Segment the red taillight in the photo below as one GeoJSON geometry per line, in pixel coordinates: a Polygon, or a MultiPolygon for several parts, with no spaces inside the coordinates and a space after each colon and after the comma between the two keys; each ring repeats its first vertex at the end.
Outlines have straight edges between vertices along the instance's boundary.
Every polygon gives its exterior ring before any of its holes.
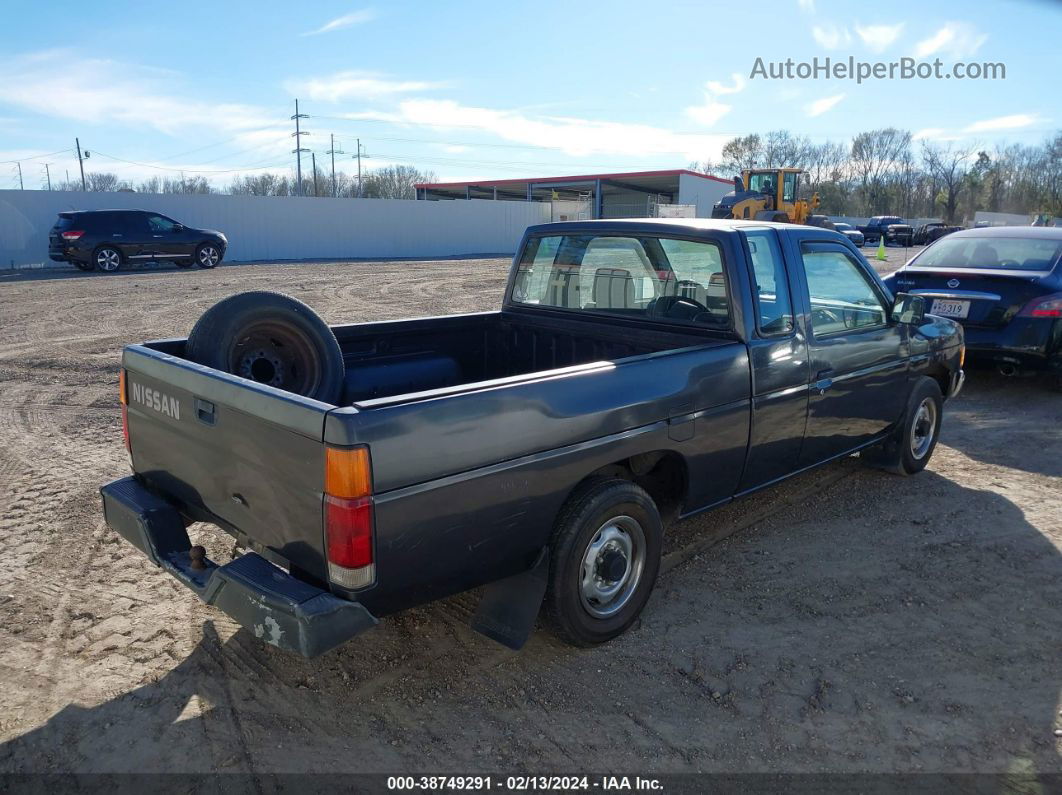
{"type": "Polygon", "coordinates": [[[1055,318],[1062,318],[1062,293],[1053,294],[1039,297],[1028,303],[1021,311],[1018,315],[1028,317],[1055,318]]]}
{"type": "Polygon", "coordinates": [[[126,386],[126,372],[123,367],[120,372],[119,386],[123,436],[126,449],[131,455],[131,448],[128,425],[127,397],[126,386]]]}
{"type": "Polygon", "coordinates": [[[62,231],[61,236],[64,240],[71,241],[76,241],[85,234],[84,230],[71,230],[67,231],[62,231]]]}
{"type": "Polygon", "coordinates": [[[371,498],[344,499],[325,495],[325,515],[329,562],[347,569],[353,569],[373,564],[372,537],[373,507],[371,498]]]}
{"type": "Polygon", "coordinates": [[[329,580],[342,587],[351,589],[362,588],[372,584],[375,578],[374,553],[374,508],[371,493],[371,464],[367,447],[361,446],[352,448],[326,448],[324,508],[324,518],[329,580]]]}

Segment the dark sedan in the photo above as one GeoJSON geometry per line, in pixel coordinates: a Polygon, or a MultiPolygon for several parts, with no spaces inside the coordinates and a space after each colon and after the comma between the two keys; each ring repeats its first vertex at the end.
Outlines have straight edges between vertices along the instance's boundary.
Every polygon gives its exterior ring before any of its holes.
{"type": "Polygon", "coordinates": [[[62,211],[49,236],[49,255],[52,260],[68,262],[83,270],[117,271],[121,266],[132,263],[170,261],[181,267],[196,265],[202,268],[214,268],[221,262],[228,244],[225,235],[214,230],[192,228],[159,213],[141,210],[62,211]]]}
{"type": "Polygon", "coordinates": [[[834,222],[833,226],[834,230],[839,232],[849,239],[856,247],[862,247],[865,243],[865,238],[864,234],[850,224],[842,222],[834,222]]]}
{"type": "Polygon", "coordinates": [[[1024,370],[1047,370],[1062,387],[1062,228],[1040,227],[993,227],[958,231],[934,242],[885,280],[892,291],[919,294],[930,300],[929,312],[959,321],[965,328],[967,350],[972,358],[990,362],[1004,374],[1012,375],[1024,370]]]}

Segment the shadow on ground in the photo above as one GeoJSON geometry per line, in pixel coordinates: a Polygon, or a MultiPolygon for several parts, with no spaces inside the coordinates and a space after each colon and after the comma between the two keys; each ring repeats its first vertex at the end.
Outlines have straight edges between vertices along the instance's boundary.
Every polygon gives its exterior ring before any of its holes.
{"type": "Polygon", "coordinates": [[[67,706],[40,727],[0,746],[0,771],[13,772],[526,771],[907,771],[1057,772],[1061,768],[1054,730],[1059,709],[1062,590],[1062,559],[1056,546],[1008,499],[986,489],[968,488],[933,472],[904,480],[854,466],[843,481],[680,566],[662,578],[640,626],[618,641],[596,650],[570,650],[540,631],[521,654],[507,652],[463,628],[461,599],[407,612],[325,657],[307,662],[262,645],[242,630],[223,640],[208,621],[196,648],[161,677],[92,707],[67,706]]]}

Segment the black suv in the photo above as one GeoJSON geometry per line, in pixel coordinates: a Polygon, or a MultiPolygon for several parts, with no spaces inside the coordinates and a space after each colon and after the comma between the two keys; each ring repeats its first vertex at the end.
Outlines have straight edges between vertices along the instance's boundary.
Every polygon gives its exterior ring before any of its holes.
{"type": "Polygon", "coordinates": [[[228,241],[222,232],[187,227],[161,214],[142,210],[63,211],[49,234],[49,256],[54,261],[67,261],[86,271],[96,268],[106,272],[116,271],[124,264],[143,262],[171,261],[180,267],[189,267],[193,264],[203,268],[214,268],[222,261],[228,241]]]}

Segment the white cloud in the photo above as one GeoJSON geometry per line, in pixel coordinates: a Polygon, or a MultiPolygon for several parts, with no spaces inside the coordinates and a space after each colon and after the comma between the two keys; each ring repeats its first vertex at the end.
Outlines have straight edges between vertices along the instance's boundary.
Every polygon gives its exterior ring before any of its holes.
{"type": "Polygon", "coordinates": [[[650,155],[679,155],[686,160],[718,159],[723,145],[733,136],[722,134],[678,134],[667,129],[644,124],[592,120],[557,116],[531,117],[520,111],[466,106],[450,100],[409,99],[400,102],[395,112],[374,111],[346,114],[347,118],[380,120],[427,127],[437,130],[460,129],[466,136],[471,127],[511,142],[553,148],[574,157],[602,154],[638,157],[650,155]]]}
{"type": "Polygon", "coordinates": [[[285,81],[284,88],[293,95],[332,103],[353,99],[377,99],[398,94],[405,94],[429,90],[443,86],[443,83],[431,83],[423,81],[393,80],[375,73],[356,71],[345,71],[330,76],[298,80],[294,79],[285,81]]]}
{"type": "Polygon", "coordinates": [[[717,101],[716,95],[732,95],[743,91],[747,85],[745,78],[737,72],[731,74],[732,84],[728,85],[718,81],[706,81],[705,86],[704,101],[701,105],[690,106],[685,109],[685,114],[698,123],[707,126],[713,125],[726,115],[733,109],[731,105],[717,101]]]}
{"type": "Polygon", "coordinates": [[[838,94],[822,98],[814,101],[805,106],[806,115],[810,117],[816,117],[825,113],[830,110],[845,98],[845,93],[838,94]]]}
{"type": "Polygon", "coordinates": [[[937,139],[944,135],[945,131],[943,128],[925,128],[920,130],[919,130],[912,135],[912,140],[933,139],[937,139]]]}
{"type": "Polygon", "coordinates": [[[708,81],[706,84],[706,89],[713,94],[722,95],[726,95],[738,93],[745,89],[747,84],[745,78],[739,73],[732,73],[733,86],[727,86],[720,82],[716,81],[708,81]]]}
{"type": "Polygon", "coordinates": [[[801,11],[807,13],[815,13],[815,0],[798,0],[798,5],[801,11]]]}
{"type": "Polygon", "coordinates": [[[311,36],[331,32],[371,21],[377,17],[375,10],[370,8],[366,8],[336,18],[326,23],[315,30],[304,32],[301,36],[311,36]]]}
{"type": "Polygon", "coordinates": [[[706,95],[706,100],[702,105],[686,107],[685,111],[686,115],[695,121],[706,126],[710,126],[715,124],[732,110],[732,106],[724,103],[715,102],[711,97],[706,95]]]}
{"type": "Polygon", "coordinates": [[[1037,114],[1014,114],[975,122],[964,128],[965,132],[974,133],[1018,129],[1032,125],[1041,120],[1037,114]]]}
{"type": "Polygon", "coordinates": [[[0,60],[0,101],[43,115],[93,124],[117,124],[139,128],[149,127],[170,134],[209,127],[215,131],[231,134],[278,124],[277,116],[255,106],[233,103],[215,103],[182,97],[172,92],[180,76],[172,71],[134,65],[107,59],[85,58],[73,50],[55,49],[0,60]]]}
{"type": "Polygon", "coordinates": [[[822,26],[814,26],[812,29],[812,35],[816,42],[825,49],[837,49],[851,44],[851,35],[847,28],[842,27],[840,28],[832,24],[822,26]]]}
{"type": "Polygon", "coordinates": [[[905,23],[900,23],[893,25],[885,25],[855,26],[856,32],[866,47],[876,53],[880,53],[893,44],[903,31],[905,23]]]}
{"type": "Polygon", "coordinates": [[[987,34],[982,34],[969,23],[961,22],[947,22],[933,35],[918,42],[915,47],[914,53],[917,58],[924,58],[934,54],[945,55],[953,59],[961,59],[975,54],[988,38],[987,34]]]}

